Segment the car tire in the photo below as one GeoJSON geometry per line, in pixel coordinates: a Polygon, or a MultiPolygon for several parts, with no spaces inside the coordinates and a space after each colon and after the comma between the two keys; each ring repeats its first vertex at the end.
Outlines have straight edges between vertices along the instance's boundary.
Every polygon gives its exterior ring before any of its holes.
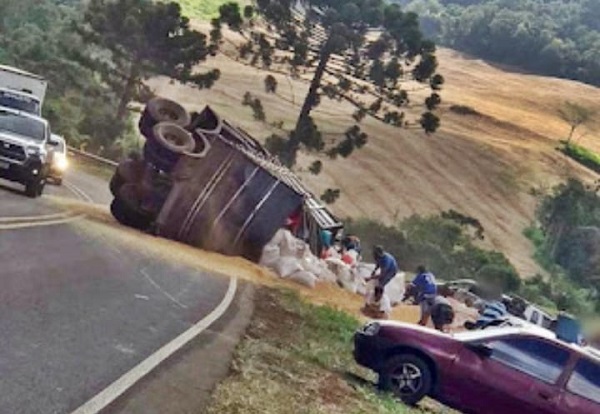
{"type": "Polygon", "coordinates": [[[134,208],[127,202],[119,197],[115,197],[112,202],[110,208],[111,213],[116,220],[123,225],[144,231],[150,227],[152,223],[152,218],[148,215],[134,208]]]}
{"type": "Polygon", "coordinates": [[[56,179],[55,180],[55,185],[60,186],[62,185],[63,180],[62,178],[58,178],[56,179]]]}
{"type": "Polygon", "coordinates": [[[139,130],[147,139],[152,140],[153,136],[152,131],[155,125],[164,122],[169,122],[177,125],[182,128],[186,127],[191,123],[191,118],[188,112],[180,105],[177,102],[163,98],[157,97],[152,99],[148,102],[140,119],[139,124],[139,130]]]}
{"type": "Polygon", "coordinates": [[[45,185],[45,179],[36,179],[29,181],[25,186],[25,193],[28,197],[33,198],[35,198],[41,196],[43,192],[45,185]]]}
{"type": "Polygon", "coordinates": [[[401,354],[390,358],[386,363],[381,373],[380,371],[379,385],[383,390],[392,392],[394,395],[407,405],[415,405],[431,392],[433,383],[432,371],[426,361],[421,357],[411,354],[401,354]]]}

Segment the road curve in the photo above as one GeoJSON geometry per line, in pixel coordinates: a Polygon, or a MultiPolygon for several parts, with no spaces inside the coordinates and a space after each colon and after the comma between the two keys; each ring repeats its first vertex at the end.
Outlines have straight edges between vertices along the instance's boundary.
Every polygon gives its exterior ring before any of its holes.
{"type": "Polygon", "coordinates": [[[87,403],[116,381],[153,356],[166,345],[187,332],[221,306],[226,295],[232,296],[230,279],[150,256],[120,241],[118,232],[107,232],[101,237],[90,229],[91,223],[82,218],[46,225],[36,224],[36,216],[42,224],[49,217],[65,214],[48,196],[67,197],[104,204],[111,200],[106,181],[80,172],[71,172],[62,187],[48,187],[44,197],[35,200],[24,197],[18,186],[2,181],[0,187],[0,330],[0,413],[70,413],[87,403]],[[32,226],[10,227],[11,223],[29,222],[32,226]]]}

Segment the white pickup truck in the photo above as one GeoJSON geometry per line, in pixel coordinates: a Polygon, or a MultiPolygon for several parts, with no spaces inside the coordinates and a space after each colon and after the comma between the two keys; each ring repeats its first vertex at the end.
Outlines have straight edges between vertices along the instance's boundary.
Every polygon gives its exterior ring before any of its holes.
{"type": "Polygon", "coordinates": [[[0,106],[12,108],[21,111],[27,112],[37,116],[41,116],[41,111],[48,84],[47,80],[40,76],[10,66],[0,65],[0,106]]]}

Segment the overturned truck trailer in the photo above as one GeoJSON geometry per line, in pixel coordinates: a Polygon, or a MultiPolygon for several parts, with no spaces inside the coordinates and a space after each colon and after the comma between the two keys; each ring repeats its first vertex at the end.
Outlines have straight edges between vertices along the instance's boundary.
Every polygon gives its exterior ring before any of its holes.
{"type": "Polygon", "coordinates": [[[338,231],[343,226],[301,183],[297,176],[281,165],[250,135],[221,118],[207,106],[202,112],[190,115],[178,103],[160,98],[156,98],[148,103],[140,121],[140,132],[146,137],[143,156],[133,154],[119,164],[109,186],[115,198],[111,205],[111,213],[122,224],[205,249],[229,255],[242,256],[254,261],[259,260],[263,247],[291,217],[297,218],[296,232],[307,240],[315,254],[320,250],[320,230],[338,231]]]}

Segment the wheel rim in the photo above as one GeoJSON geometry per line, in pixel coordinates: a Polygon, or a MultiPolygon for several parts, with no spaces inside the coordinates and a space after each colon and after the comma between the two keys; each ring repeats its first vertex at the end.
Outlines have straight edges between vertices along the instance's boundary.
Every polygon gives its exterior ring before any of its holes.
{"type": "Polygon", "coordinates": [[[421,369],[412,363],[402,363],[394,372],[391,377],[392,387],[396,394],[401,397],[407,397],[413,395],[419,391],[423,383],[423,375],[421,369]]]}
{"type": "Polygon", "coordinates": [[[179,119],[178,115],[173,111],[164,107],[159,109],[159,111],[158,111],[160,115],[162,120],[175,121],[179,119]]]}

